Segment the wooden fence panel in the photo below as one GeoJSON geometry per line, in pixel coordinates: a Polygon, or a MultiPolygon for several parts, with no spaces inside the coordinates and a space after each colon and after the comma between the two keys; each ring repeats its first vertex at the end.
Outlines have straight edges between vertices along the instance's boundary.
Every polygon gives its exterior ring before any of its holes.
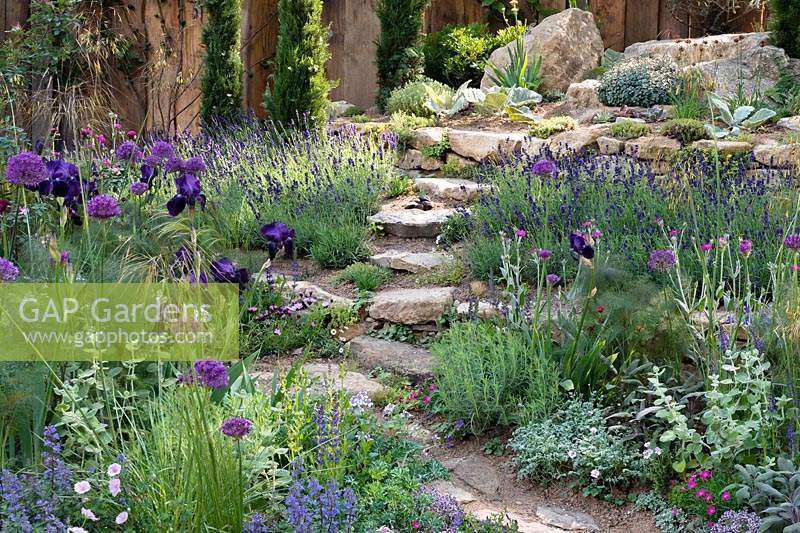
{"type": "Polygon", "coordinates": [[[274,58],[277,43],[278,25],[277,8],[279,0],[244,0],[242,4],[241,22],[242,26],[242,59],[244,68],[243,91],[243,110],[253,110],[259,118],[267,116],[263,107],[263,95],[272,71],[271,64],[274,58]]]}
{"type": "Polygon", "coordinates": [[[9,30],[18,24],[22,24],[28,18],[29,10],[30,0],[4,0],[0,5],[0,30],[3,32],[0,35],[0,42],[5,38],[5,32],[9,30]]]}
{"type": "Polygon", "coordinates": [[[598,0],[590,3],[591,9],[594,14],[606,47],[619,51],[623,50],[625,46],[626,4],[625,0],[598,0]]]}

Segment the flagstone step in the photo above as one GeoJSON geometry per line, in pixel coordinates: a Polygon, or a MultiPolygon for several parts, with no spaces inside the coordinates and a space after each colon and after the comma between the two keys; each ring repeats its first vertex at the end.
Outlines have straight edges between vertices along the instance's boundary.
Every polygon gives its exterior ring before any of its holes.
{"type": "Polygon", "coordinates": [[[488,190],[490,186],[479,184],[470,180],[455,178],[442,178],[420,177],[414,180],[416,186],[420,193],[426,196],[432,200],[451,203],[466,204],[470,204],[477,201],[482,190],[488,190]]]}
{"type": "Polygon", "coordinates": [[[423,252],[419,253],[394,250],[390,250],[386,252],[373,255],[370,260],[375,265],[394,270],[416,273],[427,272],[453,264],[455,259],[452,256],[438,252],[423,252]]]}
{"type": "Polygon", "coordinates": [[[377,292],[374,296],[368,312],[371,318],[382,321],[408,325],[417,325],[435,322],[454,302],[455,287],[436,287],[434,288],[393,289],[377,292]]]}
{"type": "Polygon", "coordinates": [[[388,234],[406,238],[434,238],[438,236],[445,221],[455,213],[455,209],[442,206],[441,204],[433,203],[431,210],[415,209],[406,209],[406,207],[415,203],[415,199],[404,197],[384,205],[378,213],[370,217],[370,222],[382,227],[383,231],[388,234]]]}
{"type": "Polygon", "coordinates": [[[428,350],[406,343],[375,338],[366,335],[354,338],[348,344],[351,355],[362,368],[372,370],[378,368],[418,380],[429,378],[432,374],[432,357],[428,350]]]}

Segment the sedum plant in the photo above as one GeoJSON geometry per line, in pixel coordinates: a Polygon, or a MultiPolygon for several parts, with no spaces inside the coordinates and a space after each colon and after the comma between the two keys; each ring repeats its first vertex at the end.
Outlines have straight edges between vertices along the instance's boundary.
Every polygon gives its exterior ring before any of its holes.
{"type": "Polygon", "coordinates": [[[541,82],[541,75],[542,59],[541,55],[535,52],[530,56],[525,50],[523,39],[517,38],[513,47],[509,49],[509,64],[504,67],[500,67],[490,62],[487,65],[490,71],[489,78],[495,85],[506,88],[517,87],[534,90],[538,89],[541,82]]]}
{"type": "Polygon", "coordinates": [[[610,106],[629,106],[650,107],[654,105],[670,103],[670,98],[679,83],[679,69],[674,62],[662,59],[640,57],[631,59],[618,64],[607,71],[601,78],[601,84],[598,94],[602,102],[610,106]]]}
{"type": "Polygon", "coordinates": [[[720,119],[728,128],[721,128],[713,124],[706,124],[706,129],[712,138],[719,139],[727,137],[731,135],[735,136],[741,133],[742,129],[750,130],[758,128],[774,117],[777,113],[773,110],[768,108],[762,108],[756,111],[755,107],[747,105],[738,107],[732,112],[727,102],[723,98],[716,94],[710,93],[707,97],[713,113],[713,116],[720,119]]]}
{"type": "Polygon", "coordinates": [[[649,127],[646,124],[629,120],[622,120],[611,125],[610,130],[610,135],[615,138],[625,140],[641,137],[648,135],[650,131],[649,127]]]}

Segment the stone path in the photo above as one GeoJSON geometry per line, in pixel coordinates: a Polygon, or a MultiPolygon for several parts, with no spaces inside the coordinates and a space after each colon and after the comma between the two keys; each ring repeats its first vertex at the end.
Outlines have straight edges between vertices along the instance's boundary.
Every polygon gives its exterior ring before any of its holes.
{"type": "Polygon", "coordinates": [[[384,205],[379,212],[369,218],[370,222],[381,227],[385,233],[407,238],[434,238],[438,236],[445,221],[455,213],[454,209],[434,203],[431,210],[413,209],[407,209],[408,204],[413,203],[413,198],[402,197],[384,205]]]}

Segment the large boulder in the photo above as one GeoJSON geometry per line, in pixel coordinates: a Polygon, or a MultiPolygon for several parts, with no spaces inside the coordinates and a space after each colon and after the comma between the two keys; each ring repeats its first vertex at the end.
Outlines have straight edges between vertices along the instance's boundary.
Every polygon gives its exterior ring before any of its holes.
{"type": "MultiPolygon", "coordinates": [[[[566,91],[571,83],[581,80],[584,74],[598,66],[604,49],[603,41],[592,13],[581,9],[572,8],[546,18],[537,25],[529,28],[523,37],[525,51],[531,56],[535,52],[542,56],[542,81],[539,90],[543,92],[558,90],[566,91]]],[[[490,62],[502,69],[510,63],[510,51],[517,45],[513,42],[492,52],[490,62]]],[[[481,88],[485,89],[494,85],[489,76],[491,71],[488,65],[481,83],[481,88]]]]}
{"type": "Polygon", "coordinates": [[[682,67],[713,61],[736,58],[744,51],[764,46],[768,40],[768,33],[747,33],[743,34],[727,34],[691,39],[661,40],[655,40],[636,43],[627,47],[624,52],[626,59],[636,57],[669,58],[682,67]]]}
{"type": "Polygon", "coordinates": [[[656,40],[633,44],[625,49],[625,58],[644,57],[670,58],[686,71],[698,73],[709,88],[723,96],[731,96],[737,93],[740,88],[748,95],[760,93],[775,84],[780,75],[780,70],[786,68],[797,71],[797,61],[789,59],[784,50],[768,45],[768,33],[746,33],[744,34],[727,34],[700,38],[665,41],[656,40]]]}

